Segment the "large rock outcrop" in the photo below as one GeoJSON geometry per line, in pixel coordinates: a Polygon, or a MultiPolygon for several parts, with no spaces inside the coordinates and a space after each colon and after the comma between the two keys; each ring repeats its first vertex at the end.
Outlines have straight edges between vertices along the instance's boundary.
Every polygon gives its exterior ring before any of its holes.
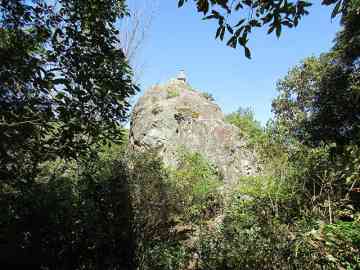
{"type": "Polygon", "coordinates": [[[163,85],[157,85],[147,90],[134,107],[131,119],[130,136],[130,148],[137,150],[149,149],[157,150],[167,165],[176,166],[179,147],[184,147],[189,150],[200,153],[219,169],[226,183],[234,183],[240,176],[256,174],[257,170],[256,159],[253,153],[247,149],[245,141],[239,137],[239,132],[238,128],[224,121],[224,116],[219,107],[209,97],[195,90],[187,83],[185,78],[181,76],[163,85]]]}

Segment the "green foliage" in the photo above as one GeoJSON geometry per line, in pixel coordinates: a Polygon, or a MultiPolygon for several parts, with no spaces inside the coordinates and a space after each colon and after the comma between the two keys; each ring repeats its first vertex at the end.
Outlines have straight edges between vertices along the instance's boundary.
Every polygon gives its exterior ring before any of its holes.
{"type": "Polygon", "coordinates": [[[289,129],[288,131],[289,135],[301,140],[308,145],[317,146],[324,142],[328,144],[336,143],[338,150],[349,144],[358,144],[360,106],[359,108],[359,68],[357,64],[360,51],[356,46],[348,47],[344,44],[353,44],[350,36],[353,34],[352,38],[356,41],[358,33],[352,27],[358,23],[359,18],[350,12],[348,16],[343,17],[343,30],[338,33],[338,37],[333,51],[318,58],[312,57],[304,60],[301,64],[290,71],[287,76],[278,83],[278,90],[280,94],[273,104],[273,110],[278,121],[289,129]]]}
{"type": "Polygon", "coordinates": [[[0,257],[1,265],[6,268],[23,267],[28,267],[36,269],[112,269],[120,267],[122,269],[134,269],[133,257],[134,245],[132,234],[132,211],[129,194],[129,173],[123,161],[105,158],[101,159],[87,160],[79,164],[59,160],[51,164],[44,165],[43,172],[38,175],[37,179],[30,184],[24,183],[16,189],[6,189],[2,186],[0,202],[4,210],[0,216],[2,251],[0,257]]]}
{"type": "MultiPolygon", "coordinates": [[[[309,13],[308,9],[312,4],[308,1],[265,1],[257,0],[255,1],[241,0],[232,1],[228,0],[196,0],[197,11],[204,14],[203,20],[214,20],[218,22],[218,26],[215,37],[223,41],[226,33],[230,35],[226,44],[234,49],[238,45],[243,46],[246,58],[251,58],[250,50],[247,46],[248,41],[248,37],[254,28],[267,28],[267,34],[274,32],[279,38],[284,27],[292,28],[297,26],[300,20],[309,13]],[[248,17],[246,14],[252,14],[248,17]]],[[[354,6],[354,1],[344,0],[323,0],[322,5],[335,5],[331,16],[334,17],[341,12],[345,16],[348,10],[354,6]]],[[[178,0],[178,6],[182,7],[188,0],[178,0]]]]}
{"type": "MultiPolygon", "coordinates": [[[[46,1],[19,1],[0,2],[0,75],[0,241],[1,245],[0,262],[1,268],[68,269],[323,269],[360,269],[360,231],[358,207],[351,194],[359,185],[360,160],[359,131],[359,1],[322,0],[323,5],[335,4],[333,16],[341,13],[343,26],[330,53],[306,59],[278,83],[279,97],[272,103],[276,118],[263,129],[250,109],[242,109],[226,117],[227,121],[239,127],[241,134],[256,151],[262,169],[261,175],[239,178],[239,184],[223,189],[219,170],[198,153],[179,149],[177,168],[166,168],[156,153],[127,153],[127,131],[118,126],[127,116],[127,98],[137,90],[131,82],[132,74],[119,47],[115,22],[127,13],[124,1],[82,1],[62,0],[56,8],[46,1]]],[[[247,36],[253,28],[267,26],[279,36],[283,26],[294,27],[307,12],[308,3],[304,1],[237,1],[230,7],[227,1],[196,0],[198,11],[220,22],[216,36],[223,40],[226,31],[232,35],[227,45],[235,47],[237,43],[244,47],[248,58],[247,36]],[[220,14],[223,9],[230,15],[246,8],[253,10],[252,18],[243,18],[235,25],[229,23],[230,16],[220,14]]],[[[200,113],[178,107],[177,120],[199,117],[200,113]]],[[[169,89],[168,98],[177,97],[181,92],[169,89]]],[[[179,0],[180,7],[187,1],[179,0]]]]}
{"type": "Polygon", "coordinates": [[[179,243],[175,241],[166,242],[160,242],[155,245],[148,250],[146,250],[146,253],[141,255],[145,258],[147,258],[147,264],[140,267],[140,269],[148,270],[147,269],[163,270],[184,269],[186,265],[189,258],[189,253],[184,246],[179,243]]]}
{"type": "Polygon", "coordinates": [[[131,173],[131,195],[134,212],[134,234],[136,242],[135,259],[138,269],[178,269],[182,263],[183,248],[180,244],[179,240],[174,236],[173,227],[176,223],[175,218],[177,212],[175,192],[172,188],[168,174],[164,168],[162,163],[155,153],[139,153],[132,155],[129,159],[132,168],[131,173]]]}
{"type": "Polygon", "coordinates": [[[285,78],[278,83],[279,97],[273,102],[273,109],[277,128],[283,132],[285,150],[297,172],[296,181],[302,186],[301,193],[305,204],[310,207],[323,217],[327,216],[331,223],[335,210],[339,213],[348,211],[343,210],[349,198],[349,190],[357,185],[359,160],[356,156],[358,152],[359,142],[359,93],[357,89],[359,85],[359,72],[357,63],[359,54],[356,46],[348,47],[344,44],[350,41],[352,35],[355,40],[358,33],[352,27],[357,24],[358,16],[354,16],[353,10],[348,10],[347,16],[343,15],[342,22],[344,28],[339,32],[334,49],[329,53],[323,55],[319,58],[312,57],[304,60],[300,65],[292,69],[285,78]],[[311,202],[311,206],[305,202],[311,202]]]}
{"type": "Polygon", "coordinates": [[[180,203],[179,208],[182,208],[182,218],[184,222],[201,223],[204,219],[208,219],[213,217],[219,213],[222,202],[221,196],[219,192],[219,188],[221,184],[219,173],[215,167],[206,160],[198,153],[193,153],[183,149],[179,149],[178,154],[178,164],[176,169],[171,169],[172,182],[179,197],[178,199],[180,203]]]}
{"type": "Polygon", "coordinates": [[[332,236],[336,236],[340,239],[348,242],[359,248],[360,248],[360,223],[356,222],[348,222],[338,221],[337,223],[333,224],[329,224],[325,226],[324,230],[325,234],[329,237],[332,236]]]}
{"type": "Polygon", "coordinates": [[[359,41],[360,35],[359,25],[360,21],[358,17],[360,9],[360,4],[358,0],[351,0],[348,6],[348,10],[343,16],[341,22],[344,28],[336,35],[335,45],[333,49],[337,57],[341,59],[341,61],[348,65],[354,62],[358,57],[360,53],[360,49],[358,41],[359,41]]]}
{"type": "Polygon", "coordinates": [[[311,258],[312,264],[316,269],[320,269],[320,267],[328,267],[325,269],[358,269],[360,265],[359,248],[359,224],[355,222],[347,222],[339,221],[333,224],[321,224],[312,230],[302,234],[299,238],[296,248],[297,256],[303,256],[311,258]]]}
{"type": "MultiPolygon", "coordinates": [[[[131,169],[130,174],[130,183],[132,204],[134,209],[134,231],[137,243],[137,253],[140,259],[147,259],[142,257],[144,252],[155,244],[166,240],[170,234],[171,215],[174,211],[174,202],[171,197],[171,187],[168,181],[168,177],[167,173],[163,168],[162,162],[156,153],[140,153],[132,155],[128,158],[128,162],[131,169]]],[[[141,264],[145,263],[140,261],[141,264]]]]}
{"type": "Polygon", "coordinates": [[[228,121],[240,127],[256,146],[256,151],[262,164],[262,176],[241,178],[225,206],[223,222],[214,230],[205,229],[199,242],[200,252],[200,269],[238,269],[240,264],[242,269],[359,269],[359,253],[357,213],[354,207],[355,202],[349,197],[351,189],[358,186],[358,123],[355,119],[358,112],[355,93],[359,82],[356,74],[358,68],[354,62],[344,64],[347,60],[338,52],[332,52],[318,58],[309,58],[289,72],[288,76],[278,84],[280,95],[273,104],[276,119],[269,123],[264,131],[258,133],[251,112],[245,110],[227,117],[228,121]],[[340,123],[334,119],[343,119],[340,123]],[[346,104],[353,104],[345,109],[346,104]]]}
{"type": "MultiPolygon", "coordinates": [[[[200,269],[359,269],[359,226],[356,206],[350,195],[352,189],[359,186],[359,129],[358,90],[359,86],[358,65],[357,34],[358,6],[352,1],[335,1],[323,1],[324,5],[336,4],[332,16],[341,13],[344,28],[338,36],[334,50],[317,58],[313,57],[306,59],[298,66],[294,68],[277,84],[280,94],[273,104],[275,118],[263,130],[250,110],[242,110],[227,116],[227,120],[240,128],[242,137],[246,138],[255,149],[262,168],[261,175],[250,177],[240,177],[238,185],[226,189],[227,200],[218,197],[217,172],[197,154],[186,152],[180,155],[178,168],[170,171],[170,197],[174,199],[173,221],[178,225],[198,232],[195,242],[189,245],[169,237],[162,247],[155,245],[156,254],[161,266],[167,269],[171,264],[175,267],[191,267],[200,269]]],[[[271,8],[272,2],[249,2],[255,13],[254,26],[257,20],[277,10],[271,8]],[[267,9],[261,5],[269,5],[267,9]]],[[[199,11],[206,13],[216,6],[226,9],[228,1],[196,1],[199,11]]],[[[212,12],[208,18],[218,19],[221,23],[217,34],[222,40],[227,30],[233,34],[220,13],[212,12]]],[[[277,19],[272,17],[259,26],[267,24],[280,34],[279,25],[274,25],[275,21],[286,15],[287,9],[283,8],[277,19]]],[[[289,1],[282,1],[276,8],[293,7],[289,1]]],[[[296,9],[288,18],[295,26],[296,9]]],[[[244,29],[239,31],[235,41],[243,36],[244,29]]],[[[246,20],[237,25],[242,27],[246,20]]],[[[179,1],[180,5],[187,1],[179,1]]]]}
{"type": "Polygon", "coordinates": [[[359,222],[345,222],[339,221],[332,224],[324,224],[316,215],[300,210],[304,207],[298,200],[297,188],[292,192],[287,189],[294,185],[284,182],[276,182],[276,187],[267,184],[275,180],[264,180],[265,186],[261,185],[259,179],[249,178],[248,181],[242,181],[242,185],[231,194],[225,207],[223,221],[214,229],[203,229],[199,239],[200,269],[240,269],[266,269],[355,269],[359,268],[359,222]]]}
{"type": "Polygon", "coordinates": [[[215,216],[221,208],[221,198],[218,189],[220,183],[217,176],[215,168],[208,163],[201,155],[181,149],[178,154],[179,163],[177,168],[164,168],[162,163],[155,153],[138,153],[128,159],[131,168],[130,179],[131,194],[134,216],[134,233],[136,241],[136,261],[139,269],[183,269],[190,261],[192,248],[184,243],[189,240],[196,229],[197,224],[202,224],[215,216]]]}
{"type": "Polygon", "coordinates": [[[225,209],[225,213],[222,224],[215,231],[211,230],[205,231],[200,242],[200,247],[201,269],[239,269],[239,265],[243,269],[287,269],[289,263],[287,259],[289,254],[289,246],[288,242],[289,232],[289,225],[285,222],[288,217],[289,213],[278,211],[282,209],[278,202],[277,209],[270,197],[262,195],[263,190],[257,192],[253,190],[248,195],[238,191],[233,192],[225,209]]]}
{"type": "Polygon", "coordinates": [[[287,132],[303,138],[307,138],[310,136],[305,134],[306,130],[304,127],[309,119],[312,115],[313,108],[313,104],[315,100],[315,96],[320,84],[321,76],[324,71],[325,67],[328,62],[328,57],[324,55],[318,59],[314,57],[307,58],[299,65],[292,68],[284,78],[278,82],[277,87],[280,95],[273,101],[272,108],[278,122],[286,128],[289,129],[287,132]]]}
{"type": "Polygon", "coordinates": [[[255,120],[254,113],[250,108],[239,108],[237,112],[232,113],[226,116],[225,120],[230,123],[236,126],[240,129],[240,136],[248,140],[249,146],[253,147],[262,142],[264,136],[264,132],[259,121],[255,120]]]}
{"type": "Polygon", "coordinates": [[[0,238],[1,246],[0,263],[3,268],[66,269],[132,269],[133,247],[131,221],[132,217],[128,186],[129,180],[127,166],[120,160],[116,161],[108,155],[99,154],[105,144],[119,143],[123,134],[119,124],[126,119],[129,106],[126,100],[138,90],[132,83],[132,72],[120,48],[115,22],[128,14],[123,0],[87,1],[64,0],[60,1],[4,1],[0,2],[0,201],[3,211],[0,217],[0,238]]]}
{"type": "Polygon", "coordinates": [[[77,159],[81,156],[89,154],[89,149],[100,142],[119,141],[121,134],[119,127],[120,122],[126,119],[128,107],[127,98],[135,93],[137,89],[132,83],[132,75],[123,53],[119,48],[118,32],[115,28],[115,21],[127,14],[123,0],[97,2],[64,0],[58,4],[46,1],[18,1],[2,1],[0,5],[0,39],[0,56],[2,60],[0,70],[0,157],[1,163],[0,168],[2,181],[15,182],[17,178],[32,178],[37,172],[37,167],[40,163],[57,158],[77,159]]]}

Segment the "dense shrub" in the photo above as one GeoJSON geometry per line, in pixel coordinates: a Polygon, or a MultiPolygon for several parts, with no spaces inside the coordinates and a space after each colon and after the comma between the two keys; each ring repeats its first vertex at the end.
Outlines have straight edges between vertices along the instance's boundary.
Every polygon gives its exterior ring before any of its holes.
{"type": "Polygon", "coordinates": [[[177,194],[178,208],[181,209],[182,214],[181,218],[183,222],[198,223],[206,219],[212,218],[221,211],[222,200],[219,190],[221,183],[219,172],[215,166],[211,164],[203,157],[198,153],[194,152],[190,152],[184,149],[180,148],[178,152],[178,163],[177,168],[170,169],[170,173],[172,178],[172,185],[177,194]]]}
{"type": "Polygon", "coordinates": [[[1,264],[5,267],[15,267],[21,265],[35,269],[134,269],[133,259],[134,242],[132,235],[132,212],[128,188],[129,176],[127,168],[123,161],[97,159],[84,161],[78,164],[59,160],[57,164],[51,163],[47,165],[31,185],[27,183],[15,190],[2,185],[0,201],[2,206],[1,220],[1,243],[2,251],[0,256],[1,264]]]}
{"type": "Polygon", "coordinates": [[[131,158],[131,193],[133,204],[135,233],[137,241],[136,258],[140,269],[183,269],[191,262],[194,250],[193,242],[199,230],[199,226],[207,222],[220,213],[222,204],[222,198],[219,192],[220,181],[215,167],[209,164],[200,154],[190,152],[184,149],[178,149],[178,164],[176,168],[165,168],[156,153],[139,153],[131,158]]]}

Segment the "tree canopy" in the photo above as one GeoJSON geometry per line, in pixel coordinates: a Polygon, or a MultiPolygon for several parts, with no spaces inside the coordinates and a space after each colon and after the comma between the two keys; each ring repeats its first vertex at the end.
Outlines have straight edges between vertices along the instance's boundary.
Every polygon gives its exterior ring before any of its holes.
{"type": "Polygon", "coordinates": [[[279,97],[273,101],[273,107],[276,117],[289,128],[290,133],[301,139],[304,143],[318,145],[322,142],[335,143],[339,145],[358,144],[360,131],[359,121],[360,117],[360,86],[359,81],[360,76],[359,63],[360,54],[359,31],[359,8],[348,9],[342,20],[343,29],[337,35],[333,49],[328,53],[322,55],[318,58],[310,57],[298,66],[292,69],[285,78],[278,83],[279,97]]]}
{"type": "Polygon", "coordinates": [[[0,239],[1,245],[0,264],[3,269],[14,268],[19,265],[31,269],[120,269],[132,269],[131,209],[129,205],[128,178],[124,163],[115,163],[108,174],[110,161],[97,168],[94,159],[100,161],[101,144],[122,141],[121,123],[128,117],[128,98],[138,91],[132,80],[132,73],[118,39],[117,21],[127,15],[127,8],[124,0],[83,1],[71,0],[48,1],[44,0],[5,0],[0,2],[0,203],[2,210],[0,217],[0,239]]]}
{"type": "Polygon", "coordinates": [[[34,167],[41,162],[58,156],[68,158],[77,158],[91,146],[101,141],[111,140],[115,141],[120,139],[119,125],[127,116],[128,105],[127,98],[138,90],[132,83],[132,74],[124,55],[120,48],[115,22],[127,14],[125,0],[95,1],[80,1],[64,0],[52,2],[40,1],[5,0],[0,3],[0,57],[1,61],[0,72],[0,131],[1,167],[2,177],[11,178],[14,174],[19,175],[21,170],[27,166],[34,167]]]}

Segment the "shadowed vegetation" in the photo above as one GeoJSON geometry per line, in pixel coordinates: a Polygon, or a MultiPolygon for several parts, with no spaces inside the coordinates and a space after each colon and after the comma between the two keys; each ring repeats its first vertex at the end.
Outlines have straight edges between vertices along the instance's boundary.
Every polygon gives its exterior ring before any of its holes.
{"type": "MultiPolygon", "coordinates": [[[[241,109],[226,116],[226,120],[238,128],[239,135],[256,156],[262,172],[251,176],[239,176],[236,184],[225,186],[219,169],[208,161],[201,153],[179,146],[176,165],[167,168],[158,153],[150,151],[137,152],[129,150],[127,130],[122,126],[128,118],[129,98],[139,90],[133,82],[133,74],[120,45],[116,23],[128,15],[127,4],[123,0],[78,1],[73,0],[43,1],[3,0],[0,6],[0,269],[107,269],[136,270],[195,269],[199,270],[262,269],[360,269],[360,74],[359,70],[360,44],[360,1],[348,0],[321,1],[323,5],[334,5],[332,17],[340,15],[342,27],[335,39],[333,48],[319,57],[309,57],[291,69],[277,84],[278,95],[272,103],[274,118],[262,127],[250,109],[241,109]]],[[[295,27],[306,14],[309,5],[308,1],[220,1],[196,0],[197,10],[207,17],[219,21],[216,37],[224,40],[226,32],[230,34],[228,46],[242,46],[249,58],[248,36],[254,27],[264,27],[280,36],[283,27],[295,27]],[[228,21],[232,14],[251,9],[253,15],[239,20],[233,25],[228,21]]],[[[199,112],[180,110],[175,117],[198,119],[199,112]]],[[[167,98],[179,97],[179,92],[169,90],[167,98]]],[[[213,97],[204,92],[205,99],[213,101],[213,97]]],[[[188,1],[179,0],[179,7],[188,1]]]]}

